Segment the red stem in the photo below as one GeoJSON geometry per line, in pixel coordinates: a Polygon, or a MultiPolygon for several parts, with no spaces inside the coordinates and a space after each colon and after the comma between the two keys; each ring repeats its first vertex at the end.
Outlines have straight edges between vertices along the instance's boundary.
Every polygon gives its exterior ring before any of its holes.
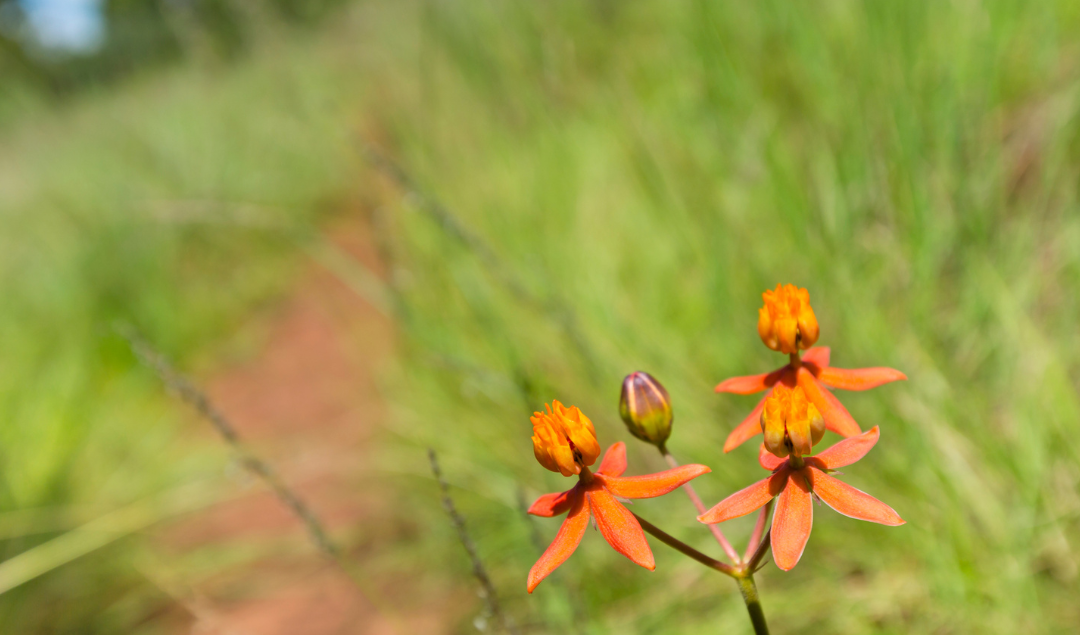
{"type": "MultiPolygon", "coordinates": [[[[737,565],[742,564],[742,560],[739,558],[738,554],[717,524],[709,524],[708,526],[717,541],[729,558],[737,565]]],[[[702,501],[690,483],[686,483],[682,487],[697,510],[699,515],[703,514],[707,511],[702,501]]],[[[665,447],[661,445],[660,451],[671,468],[675,468],[679,467],[679,463],[665,447]]]]}
{"type": "Polygon", "coordinates": [[[764,537],[754,553],[747,562],[745,571],[746,575],[751,576],[759,567],[760,562],[768,551],[771,545],[771,529],[764,537]]]}
{"type": "Polygon", "coordinates": [[[746,550],[742,560],[749,561],[752,555],[756,550],[761,540],[769,514],[773,504],[773,500],[770,500],[761,510],[758,517],[746,550]]]}

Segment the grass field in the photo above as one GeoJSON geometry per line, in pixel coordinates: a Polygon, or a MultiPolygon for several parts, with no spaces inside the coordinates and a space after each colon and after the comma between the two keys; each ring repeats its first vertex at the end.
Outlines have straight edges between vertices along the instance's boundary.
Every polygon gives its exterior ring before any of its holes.
{"type": "MultiPolygon", "coordinates": [[[[773,632],[898,633],[1067,633],[1080,623],[1080,403],[1077,398],[1080,230],[1077,186],[1080,167],[1080,8],[1066,2],[731,2],[360,3],[317,34],[280,34],[231,67],[178,67],[5,125],[0,152],[0,372],[2,557],[8,559],[106,511],[207,478],[224,460],[224,450],[185,441],[174,405],[109,330],[116,319],[132,323],[188,368],[210,366],[245,314],[285,289],[314,227],[346,196],[363,199],[383,231],[401,348],[385,387],[394,414],[383,461],[387,479],[429,528],[428,541],[400,553],[468,577],[468,566],[439,507],[423,449],[435,446],[508,610],[538,632],[645,633],[751,632],[734,585],[654,542],[657,571],[638,570],[590,532],[578,553],[530,597],[524,578],[537,553],[529,532],[554,537],[557,520],[523,518],[517,499],[567,487],[530,457],[528,414],[553,398],[580,406],[595,421],[602,445],[627,440],[632,473],[661,468],[661,458],[625,433],[616,411],[619,380],[631,370],[647,370],[664,382],[675,402],[676,429],[668,446],[680,460],[713,467],[696,485],[708,505],[763,476],[751,444],[724,456],[723,439],[755,401],[711,392],[721,378],[770,370],[784,361],[761,345],[754,328],[762,290],[784,281],[807,287],[836,365],[898,367],[910,380],[841,398],[863,427],[882,426],[880,445],[844,478],[895,507],[908,525],[889,528],[852,521],[821,507],[803,562],[789,574],[768,566],[757,578],[773,632]],[[360,138],[394,158],[469,231],[467,241],[424,212],[424,199],[395,185],[360,159],[360,138]]],[[[125,539],[43,573],[0,597],[0,621],[20,632],[128,632],[157,599],[130,570],[140,541],[125,539]]],[[[674,495],[637,504],[633,510],[703,550],[716,550],[682,497],[674,495]]],[[[726,523],[744,541],[753,519],[726,523]]]]}

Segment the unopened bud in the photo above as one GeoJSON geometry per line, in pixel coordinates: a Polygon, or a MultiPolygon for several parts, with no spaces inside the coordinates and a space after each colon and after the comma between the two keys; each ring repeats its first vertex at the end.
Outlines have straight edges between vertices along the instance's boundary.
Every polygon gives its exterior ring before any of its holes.
{"type": "Polygon", "coordinates": [[[673,418],[670,396],[666,390],[655,378],[644,372],[639,371],[630,374],[623,380],[619,406],[620,414],[628,429],[635,437],[661,448],[670,435],[673,418]]]}

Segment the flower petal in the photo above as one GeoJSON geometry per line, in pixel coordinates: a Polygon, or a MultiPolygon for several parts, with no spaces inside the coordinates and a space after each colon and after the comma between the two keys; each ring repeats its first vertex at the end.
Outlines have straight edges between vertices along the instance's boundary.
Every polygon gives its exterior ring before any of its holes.
{"type": "Polygon", "coordinates": [[[586,493],[599,529],[606,540],[614,549],[639,565],[651,570],[655,569],[655,561],[642,529],[636,518],[605,489],[599,488],[586,493]]]}
{"type": "Polygon", "coordinates": [[[760,508],[783,490],[790,471],[786,469],[781,469],[769,477],[731,495],[697,518],[701,523],[713,524],[746,515],[760,508]]]}
{"type": "Polygon", "coordinates": [[[724,448],[724,452],[728,453],[746,441],[755,436],[762,433],[760,419],[765,400],[771,392],[771,389],[747,416],[729,435],[725,441],[724,448]]]}
{"type": "Polygon", "coordinates": [[[813,503],[809,487],[802,475],[804,470],[792,473],[779,497],[774,514],[771,533],[771,543],[775,564],[781,569],[787,571],[793,568],[800,559],[810,535],[813,521],[813,503]]]}
{"type": "Polygon", "coordinates": [[[764,468],[771,471],[775,470],[787,461],[785,459],[778,457],[767,450],[764,444],[762,444],[759,449],[759,464],[764,468]]]}
{"type": "Polygon", "coordinates": [[[653,474],[630,477],[615,477],[604,474],[595,475],[612,495],[630,499],[651,498],[667,494],[696,477],[711,471],[707,466],[696,464],[690,464],[653,474]]]}
{"type": "Polygon", "coordinates": [[[855,463],[865,456],[874,446],[879,438],[879,429],[877,425],[870,430],[857,436],[850,437],[839,442],[813,457],[815,463],[820,463],[820,467],[835,469],[855,463]]]}
{"type": "Polygon", "coordinates": [[[574,502],[574,495],[578,488],[576,486],[564,492],[545,494],[538,498],[528,510],[528,514],[544,517],[552,517],[565,513],[570,509],[574,502]]]}
{"type": "Polygon", "coordinates": [[[620,441],[609,447],[602,460],[597,473],[616,477],[621,475],[627,468],[626,447],[625,443],[620,441]]]}
{"type": "Polygon", "coordinates": [[[861,391],[871,389],[895,381],[908,379],[905,374],[897,370],[885,367],[879,367],[856,369],[845,369],[830,367],[822,367],[820,372],[816,374],[819,381],[828,386],[844,390],[861,391]]]}
{"type": "Polygon", "coordinates": [[[800,367],[797,374],[798,385],[802,387],[809,401],[814,404],[824,419],[826,428],[843,436],[848,437],[860,434],[861,430],[850,414],[837,398],[824,388],[820,384],[806,367],[800,367]]]}
{"type": "Polygon", "coordinates": [[[573,496],[573,503],[569,514],[562,524],[556,537],[529,572],[527,582],[527,591],[531,594],[538,584],[567,559],[574,552],[581,541],[587,527],[590,513],[590,505],[586,496],[582,495],[573,496]]]}
{"type": "Polygon", "coordinates": [[[781,378],[785,370],[790,367],[785,366],[766,374],[734,377],[723,381],[714,388],[715,392],[719,393],[723,392],[748,395],[760,392],[776,384],[781,378]]]}
{"type": "Polygon", "coordinates": [[[802,360],[816,365],[821,368],[826,368],[829,364],[831,351],[829,347],[813,347],[804,352],[802,356],[802,360]]]}
{"type": "Polygon", "coordinates": [[[810,468],[813,492],[835,511],[849,517],[890,526],[898,526],[906,523],[891,507],[871,496],[815,468],[810,468]]]}
{"type": "MultiPolygon", "coordinates": [[[[788,416],[786,427],[787,437],[791,443],[793,453],[800,456],[805,456],[810,454],[812,450],[812,435],[809,417],[805,416],[797,416],[794,406],[788,416]]],[[[769,436],[767,433],[765,441],[769,441],[769,436]]],[[[781,437],[781,446],[783,441],[783,437],[781,437]]],[[[807,403],[803,400],[804,407],[807,403]]]]}

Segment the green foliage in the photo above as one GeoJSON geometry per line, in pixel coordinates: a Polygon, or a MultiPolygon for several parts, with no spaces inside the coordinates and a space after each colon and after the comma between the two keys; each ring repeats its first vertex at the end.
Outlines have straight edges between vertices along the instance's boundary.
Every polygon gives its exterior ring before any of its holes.
{"type": "MultiPolygon", "coordinates": [[[[402,433],[473,460],[470,483],[506,504],[504,524],[523,523],[513,507],[513,483],[529,483],[531,495],[567,486],[528,461],[528,411],[553,398],[580,406],[595,422],[604,444],[627,438],[616,417],[617,382],[629,370],[647,369],[672,392],[676,424],[669,446],[680,459],[714,467],[697,487],[711,503],[762,476],[751,445],[724,456],[723,437],[753,405],[754,399],[713,395],[710,387],[727,376],[768,371],[785,361],[760,345],[754,329],[761,291],[783,281],[807,286],[837,366],[889,365],[907,372],[911,381],[842,397],[863,426],[882,425],[882,442],[868,458],[847,470],[846,480],[895,506],[909,525],[890,529],[846,519],[822,507],[804,561],[790,575],[766,568],[760,582],[767,616],[783,632],[1056,632],[1076,623],[1079,458],[1075,297],[1080,269],[1080,217],[1077,213],[1077,68],[1071,64],[1079,16],[1071,3],[754,3],[667,2],[425,5],[418,18],[420,73],[396,84],[395,97],[375,104],[399,154],[505,262],[496,272],[403,204],[393,216],[399,224],[399,262],[415,357],[400,388],[415,414],[402,424],[402,433]],[[507,269],[521,276],[534,294],[570,305],[599,361],[598,381],[592,381],[581,349],[550,314],[517,301],[499,284],[507,269]],[[456,359],[457,375],[429,362],[432,354],[456,359]]],[[[659,545],[657,573],[637,571],[591,536],[561,573],[585,596],[590,627],[600,632],[698,632],[706,625],[748,631],[734,585],[693,570],[659,545]]],[[[542,586],[528,600],[520,587],[534,554],[489,550],[490,562],[516,562],[501,572],[515,611],[536,611],[561,590],[542,586]]],[[[708,544],[706,531],[693,525],[686,501],[671,497],[634,506],[638,513],[708,544]]],[[[630,463],[637,472],[662,467],[646,445],[630,463]]],[[[733,521],[732,533],[746,536],[750,522],[733,521]]],[[[548,539],[558,522],[537,520],[548,539]]]]}
{"type": "MultiPolygon", "coordinates": [[[[208,344],[245,328],[247,314],[291,282],[303,226],[317,217],[327,195],[341,189],[349,170],[349,148],[329,122],[342,120],[337,104],[348,96],[348,86],[324,80],[297,99],[293,88],[304,83],[308,67],[334,67],[298,49],[286,64],[243,66],[224,79],[191,71],[81,103],[75,112],[41,114],[6,134],[0,159],[0,289],[4,300],[0,321],[0,523],[0,559],[6,560],[60,537],[68,555],[80,553],[79,535],[96,539],[95,531],[75,528],[117,509],[141,503],[165,519],[176,513],[151,502],[193,482],[222,482],[230,462],[225,450],[196,441],[179,426],[184,409],[165,396],[159,381],[138,365],[112,329],[117,320],[135,326],[171,356],[191,363],[208,344]]],[[[162,594],[134,568],[127,534],[142,527],[120,522],[115,538],[121,539],[0,596],[0,619],[6,633],[127,633],[162,603],[162,594]]],[[[64,563],[47,552],[36,551],[23,571],[64,563]]]]}
{"type": "Polygon", "coordinates": [[[17,0],[0,0],[0,26],[0,91],[0,123],[10,116],[7,111],[30,112],[38,105],[34,102],[26,103],[28,89],[45,101],[62,101],[90,90],[102,88],[139,73],[146,73],[183,60],[202,64],[234,61],[261,39],[274,35],[271,31],[301,26],[315,26],[342,7],[343,0],[102,0],[102,13],[106,27],[104,39],[99,49],[74,54],[42,48],[35,39],[17,0]]]}
{"type": "MultiPolygon", "coordinates": [[[[538,554],[529,532],[551,539],[559,521],[523,518],[517,499],[568,486],[530,459],[528,414],[553,398],[579,406],[593,419],[602,443],[630,442],[630,474],[663,468],[655,449],[630,438],[617,417],[618,381],[631,370],[648,370],[671,392],[676,422],[668,446],[680,460],[712,466],[697,488],[709,504],[763,476],[751,444],[723,456],[723,439],[755,401],[710,391],[724,377],[768,371],[784,361],[761,345],[754,330],[761,291],[783,281],[807,287],[835,364],[842,367],[888,365],[908,373],[910,381],[841,397],[862,426],[882,425],[882,441],[866,459],[846,469],[845,480],[891,504],[909,524],[891,529],[847,519],[821,506],[804,560],[789,574],[769,566],[757,577],[765,611],[777,632],[1066,632],[1079,622],[1080,452],[1076,315],[1080,309],[1080,217],[1077,206],[1080,9],[1066,1],[735,3],[681,1],[364,3],[314,39],[292,35],[223,72],[187,68],[82,101],[68,113],[38,115],[6,134],[0,161],[0,351],[1,508],[92,505],[109,510],[212,472],[223,457],[176,441],[176,410],[108,333],[111,320],[130,320],[181,358],[242,327],[243,312],[279,289],[296,247],[278,231],[162,220],[154,205],[185,200],[253,204],[282,213],[289,227],[306,226],[325,202],[356,185],[350,147],[357,122],[496,253],[495,267],[418,210],[416,197],[388,195],[369,173],[359,186],[386,225],[402,341],[400,362],[389,382],[394,440],[382,459],[389,473],[427,474],[423,446],[434,445],[508,608],[542,632],[645,633],[750,632],[735,585],[653,542],[658,571],[637,570],[590,531],[577,555],[528,597],[524,575],[538,554]],[[532,300],[507,290],[507,278],[518,281],[532,300]]],[[[0,621],[17,632],[127,631],[153,596],[124,563],[131,544],[122,540],[0,597],[0,621]],[[63,616],[43,610],[57,602],[78,608],[63,616]]],[[[429,479],[397,478],[403,500],[425,526],[425,541],[406,555],[469,575],[429,479]]],[[[717,552],[684,499],[676,495],[637,503],[633,510],[697,547],[717,552]]],[[[22,553],[56,531],[3,541],[3,558],[22,553]]],[[[752,518],[727,522],[730,536],[747,536],[752,518]]]]}

